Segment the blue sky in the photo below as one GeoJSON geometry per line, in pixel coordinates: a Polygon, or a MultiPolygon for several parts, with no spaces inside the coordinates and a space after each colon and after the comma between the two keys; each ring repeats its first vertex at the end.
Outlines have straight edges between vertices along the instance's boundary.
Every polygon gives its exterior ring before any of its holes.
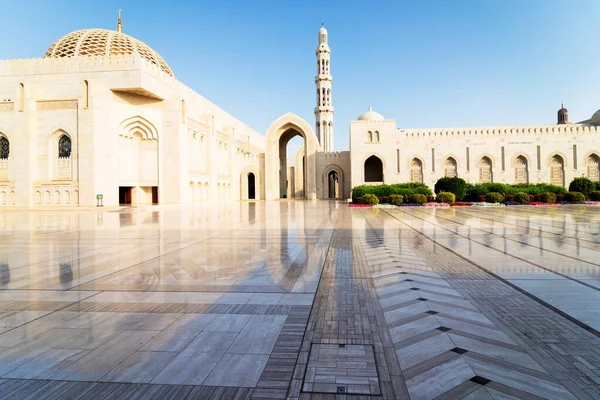
{"type": "Polygon", "coordinates": [[[274,119],[288,111],[298,114],[313,125],[315,52],[321,20],[325,21],[332,50],[333,98],[336,126],[335,149],[348,150],[349,121],[355,119],[371,105],[388,119],[396,119],[398,128],[413,128],[556,123],[556,112],[563,100],[573,122],[585,119],[600,107],[600,23],[600,1],[509,0],[337,1],[300,0],[244,1],[86,1],[0,1],[2,31],[10,36],[0,41],[0,59],[41,57],[53,41],[74,30],[94,27],[115,29],[117,8],[123,9],[123,31],[145,42],[161,54],[181,81],[263,134],[274,119]]]}

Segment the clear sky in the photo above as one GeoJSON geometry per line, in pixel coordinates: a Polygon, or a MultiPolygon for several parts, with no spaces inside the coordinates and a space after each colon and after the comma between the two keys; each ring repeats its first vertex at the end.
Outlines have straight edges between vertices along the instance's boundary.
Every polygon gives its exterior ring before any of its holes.
{"type": "Polygon", "coordinates": [[[123,9],[123,31],[143,41],[156,50],[169,63],[177,78],[257,131],[264,133],[274,119],[286,112],[296,113],[314,126],[314,102],[315,52],[321,20],[325,21],[332,53],[333,94],[332,99],[335,110],[335,150],[348,150],[349,122],[368,109],[369,105],[389,119],[396,119],[398,128],[415,128],[556,123],[556,111],[563,100],[573,123],[588,118],[600,107],[600,0],[464,0],[326,1],[308,0],[136,1],[26,1],[0,0],[0,16],[3,38],[0,42],[0,59],[41,57],[53,41],[74,30],[88,28],[116,29],[117,8],[123,9]]]}

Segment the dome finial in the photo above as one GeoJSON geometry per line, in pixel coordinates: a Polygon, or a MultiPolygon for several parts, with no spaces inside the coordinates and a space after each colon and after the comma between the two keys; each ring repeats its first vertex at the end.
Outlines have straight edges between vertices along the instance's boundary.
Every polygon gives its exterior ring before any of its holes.
{"type": "Polygon", "coordinates": [[[121,10],[122,11],[123,10],[119,9],[118,10],[118,25],[117,29],[121,34],[122,30],[121,10]]]}
{"type": "Polygon", "coordinates": [[[322,20],[322,27],[324,27],[324,20],[322,20]]]}
{"type": "Polygon", "coordinates": [[[372,107],[373,106],[369,105],[369,110],[367,111],[372,111],[372,107]]]}

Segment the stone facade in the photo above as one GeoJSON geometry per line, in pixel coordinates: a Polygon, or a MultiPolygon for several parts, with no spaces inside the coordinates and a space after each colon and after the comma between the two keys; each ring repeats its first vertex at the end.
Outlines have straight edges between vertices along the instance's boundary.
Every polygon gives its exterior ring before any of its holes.
{"type": "Polygon", "coordinates": [[[334,131],[332,94],[331,55],[326,28],[320,27],[317,51],[315,127],[290,112],[277,119],[264,135],[253,130],[177,80],[166,61],[145,44],[121,32],[98,29],[72,32],[53,44],[44,58],[0,61],[0,206],[96,206],[101,194],[103,205],[163,203],[172,204],[204,201],[291,198],[322,199],[349,199],[353,185],[422,181],[431,186],[442,176],[459,176],[470,182],[549,182],[566,186],[574,177],[584,175],[599,181],[600,144],[598,137],[599,111],[589,120],[574,124],[569,123],[567,109],[558,110],[558,125],[440,129],[398,129],[395,122],[369,110],[350,124],[350,151],[333,152],[334,131]],[[294,155],[287,155],[287,144],[295,135],[304,138],[304,146],[294,155]]]}

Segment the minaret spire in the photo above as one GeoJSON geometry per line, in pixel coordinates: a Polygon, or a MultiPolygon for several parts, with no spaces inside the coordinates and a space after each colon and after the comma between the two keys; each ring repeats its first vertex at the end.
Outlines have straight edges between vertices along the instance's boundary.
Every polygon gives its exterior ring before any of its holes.
{"type": "Polygon", "coordinates": [[[317,63],[317,73],[315,80],[317,95],[316,99],[317,103],[314,110],[316,122],[316,134],[323,150],[327,152],[333,151],[333,137],[334,125],[333,123],[334,109],[332,105],[332,78],[330,70],[330,60],[331,52],[328,43],[328,33],[324,26],[324,21],[322,21],[322,26],[319,30],[319,43],[316,51],[317,63]]]}
{"type": "Polygon", "coordinates": [[[122,28],[121,9],[118,9],[118,21],[117,28],[118,32],[122,32],[122,28]]]}

